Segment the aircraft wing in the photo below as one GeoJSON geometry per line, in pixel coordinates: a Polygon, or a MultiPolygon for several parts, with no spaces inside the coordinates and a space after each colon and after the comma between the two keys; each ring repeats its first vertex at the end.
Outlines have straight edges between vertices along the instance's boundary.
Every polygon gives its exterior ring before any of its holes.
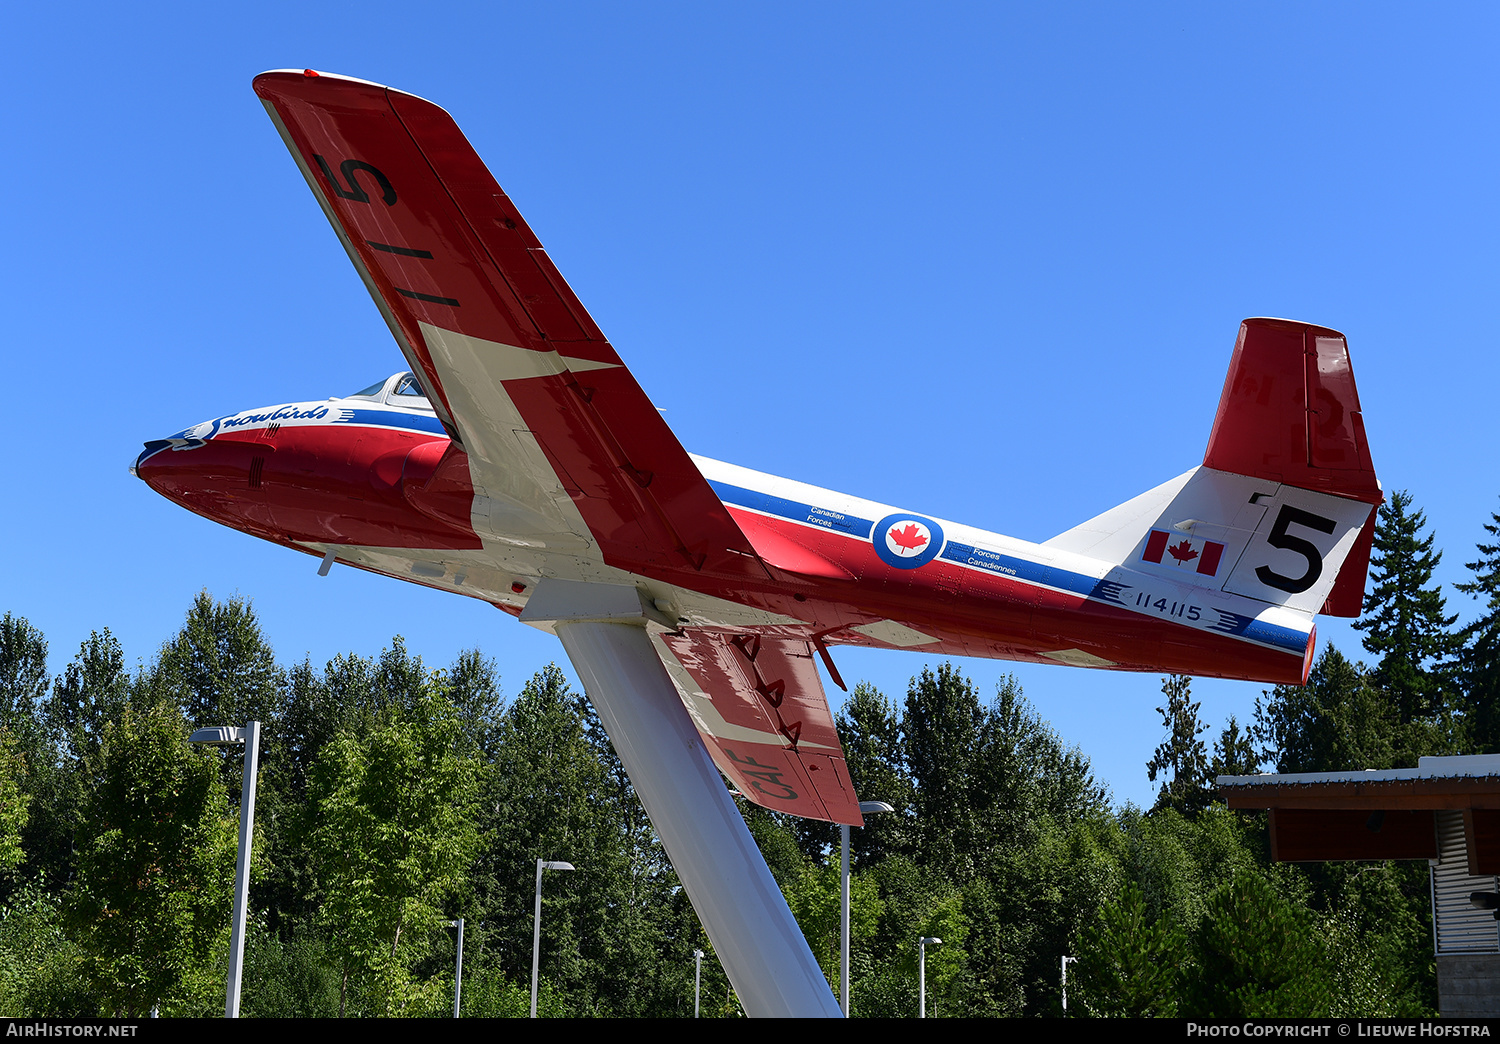
{"type": "Polygon", "coordinates": [[[769,809],[798,816],[858,826],[864,825],[837,732],[813,661],[814,650],[807,641],[707,631],[685,631],[660,636],[658,650],[717,766],[747,798],[769,809]]]}
{"type": "Polygon", "coordinates": [[[596,540],[606,561],[621,568],[765,574],[749,543],[447,112],[428,101],[371,82],[306,71],[272,71],[256,77],[254,86],[415,372],[420,374],[441,421],[467,454],[477,494],[508,506],[508,531],[596,540]]]}

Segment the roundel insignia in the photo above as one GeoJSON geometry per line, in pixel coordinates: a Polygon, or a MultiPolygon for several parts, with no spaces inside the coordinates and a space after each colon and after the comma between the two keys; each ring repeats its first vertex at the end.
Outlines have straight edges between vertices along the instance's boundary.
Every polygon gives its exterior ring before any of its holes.
{"type": "Polygon", "coordinates": [[[937,556],[945,542],[943,532],[938,523],[925,517],[907,513],[895,513],[881,520],[874,528],[871,538],[878,557],[888,565],[901,569],[912,569],[922,566],[937,556]]]}

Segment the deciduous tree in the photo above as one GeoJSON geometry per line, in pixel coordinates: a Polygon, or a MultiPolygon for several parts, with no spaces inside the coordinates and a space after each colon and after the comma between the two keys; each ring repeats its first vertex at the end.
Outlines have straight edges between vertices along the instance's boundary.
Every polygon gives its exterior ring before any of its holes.
{"type": "Polygon", "coordinates": [[[223,984],[217,969],[226,949],[237,838],[234,818],[226,814],[227,799],[214,763],[187,743],[187,725],[176,708],[165,703],[139,708],[128,705],[104,729],[97,761],[93,767],[94,784],[80,828],[77,876],[67,901],[67,922],[85,954],[84,971],[102,997],[107,1015],[140,1016],[159,1003],[164,1014],[206,1015],[223,984]]]}
{"type": "Polygon", "coordinates": [[[329,952],[340,974],[340,1015],[345,1014],[352,989],[358,991],[361,1009],[373,1014],[427,1013],[435,984],[415,981],[410,966],[426,953],[440,916],[442,901],[460,891],[477,842],[474,813],[479,767],[476,759],[460,753],[459,723],[451,703],[431,693],[411,706],[387,714],[362,733],[343,732],[324,747],[313,770],[309,795],[309,841],[322,900],[317,922],[329,938],[329,952]]]}

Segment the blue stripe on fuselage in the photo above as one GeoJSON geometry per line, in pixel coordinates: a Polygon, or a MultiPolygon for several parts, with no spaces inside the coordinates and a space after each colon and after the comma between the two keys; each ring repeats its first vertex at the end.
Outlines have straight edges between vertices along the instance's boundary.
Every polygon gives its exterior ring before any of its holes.
{"type": "MultiPolygon", "coordinates": [[[[1119,595],[1126,585],[949,540],[940,555],[941,559],[994,574],[1073,593],[1094,601],[1131,608],[1119,595]]],[[[808,504],[709,479],[710,484],[723,502],[792,521],[814,525],[864,540],[870,539],[874,521],[836,513],[808,504]]],[[[1214,608],[1221,622],[1202,629],[1232,635],[1297,654],[1304,652],[1307,633],[1214,608]]]]}
{"type": "Polygon", "coordinates": [[[843,514],[719,481],[709,480],[710,485],[723,502],[794,521],[813,525],[865,540],[869,539],[874,525],[873,521],[843,514]]]}
{"type": "Polygon", "coordinates": [[[357,409],[339,408],[339,415],[333,419],[331,423],[405,428],[440,435],[447,434],[441,423],[435,416],[416,415],[376,409],[357,409]]]}

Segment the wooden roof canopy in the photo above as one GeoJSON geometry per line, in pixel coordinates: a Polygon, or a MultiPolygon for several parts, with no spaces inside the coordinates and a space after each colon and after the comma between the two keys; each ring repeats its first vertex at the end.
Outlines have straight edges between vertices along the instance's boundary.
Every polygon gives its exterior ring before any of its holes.
{"type": "Polygon", "coordinates": [[[1450,810],[1462,811],[1470,875],[1500,874],[1500,755],[1469,756],[1421,758],[1416,768],[1348,772],[1219,776],[1216,781],[1221,796],[1232,809],[1270,809],[1271,854],[1274,861],[1311,861],[1436,859],[1438,855],[1435,811],[1450,810]]]}

